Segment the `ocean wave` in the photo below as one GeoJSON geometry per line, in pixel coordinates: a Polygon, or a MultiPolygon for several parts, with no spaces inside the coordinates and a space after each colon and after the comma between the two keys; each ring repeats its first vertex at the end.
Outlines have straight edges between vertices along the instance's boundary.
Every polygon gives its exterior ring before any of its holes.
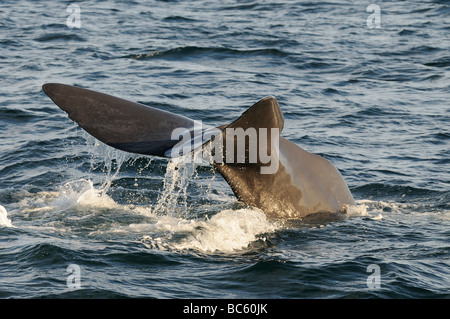
{"type": "Polygon", "coordinates": [[[35,38],[36,41],[41,42],[64,41],[69,41],[84,42],[87,40],[86,39],[76,34],[72,33],[50,33],[48,34],[42,35],[35,38]]]}
{"type": "Polygon", "coordinates": [[[365,197],[369,196],[373,198],[377,197],[380,198],[403,198],[407,195],[409,200],[413,199],[418,201],[431,198],[439,198],[443,196],[449,196],[450,192],[443,190],[437,190],[425,188],[421,188],[407,185],[392,185],[388,183],[371,183],[363,185],[352,188],[352,192],[356,194],[360,197],[365,197]]]}
{"type": "Polygon", "coordinates": [[[35,115],[31,112],[27,110],[13,109],[4,108],[0,108],[0,117],[5,123],[9,123],[14,124],[27,122],[33,119],[35,119],[35,115]]]}
{"type": "Polygon", "coordinates": [[[125,55],[121,58],[128,58],[138,60],[145,60],[158,58],[165,59],[192,59],[196,58],[201,59],[212,59],[217,60],[240,57],[260,56],[283,57],[287,57],[287,54],[279,49],[271,48],[259,49],[245,50],[217,47],[208,47],[186,46],[160,51],[154,51],[147,53],[125,55]]]}
{"type": "Polygon", "coordinates": [[[424,65],[427,66],[439,68],[446,68],[450,66],[450,56],[445,56],[441,57],[429,62],[425,62],[424,65]]]}

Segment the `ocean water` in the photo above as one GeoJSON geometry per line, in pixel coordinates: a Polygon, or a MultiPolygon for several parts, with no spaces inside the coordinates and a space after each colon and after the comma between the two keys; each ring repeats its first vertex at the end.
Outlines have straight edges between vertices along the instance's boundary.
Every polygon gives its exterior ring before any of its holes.
{"type": "Polygon", "coordinates": [[[450,5],[449,1],[137,1],[73,1],[74,7],[67,1],[0,1],[0,293],[0,298],[425,298],[449,298],[450,292],[450,5]],[[41,90],[45,82],[59,82],[88,88],[177,113],[213,126],[231,122],[255,102],[268,95],[276,96],[286,119],[282,135],[307,150],[327,158],[342,172],[357,203],[344,219],[330,220],[316,218],[286,222],[268,219],[263,212],[239,203],[222,177],[208,165],[129,154],[109,148],[83,132],[41,90]]]}

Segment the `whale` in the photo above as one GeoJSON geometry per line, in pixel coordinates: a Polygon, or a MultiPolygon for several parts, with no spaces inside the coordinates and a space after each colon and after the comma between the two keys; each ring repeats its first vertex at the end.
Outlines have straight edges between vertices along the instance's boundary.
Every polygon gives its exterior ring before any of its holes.
{"type": "Polygon", "coordinates": [[[281,219],[300,219],[317,214],[341,215],[346,213],[348,208],[356,203],[341,173],[330,161],[321,156],[309,152],[281,136],[284,125],[284,117],[276,98],[272,96],[267,96],[256,102],[231,123],[206,128],[199,126],[199,121],[158,108],[81,87],[58,83],[44,83],[42,88],[46,95],[74,121],[83,129],[98,140],[114,148],[130,153],[169,158],[184,156],[199,149],[209,149],[209,162],[214,169],[221,174],[238,200],[245,205],[262,210],[269,217],[281,219]]]}

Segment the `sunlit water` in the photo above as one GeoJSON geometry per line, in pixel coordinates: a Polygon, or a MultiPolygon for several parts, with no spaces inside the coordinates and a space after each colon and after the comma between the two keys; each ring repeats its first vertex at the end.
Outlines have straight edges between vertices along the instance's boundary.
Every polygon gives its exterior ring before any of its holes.
{"type": "Polygon", "coordinates": [[[436,298],[449,297],[450,201],[450,80],[450,8],[447,1],[379,2],[380,26],[369,20],[368,1],[307,2],[277,1],[262,2],[150,1],[80,1],[80,28],[68,28],[67,2],[51,1],[2,1],[0,5],[0,68],[2,75],[0,102],[0,298],[72,297],[243,298],[436,298]],[[282,135],[311,152],[324,156],[342,172],[357,202],[345,217],[334,220],[315,218],[298,221],[271,220],[262,212],[237,202],[225,180],[208,165],[126,154],[109,148],[83,133],[41,90],[42,83],[59,82],[85,87],[181,114],[211,126],[230,123],[255,102],[269,94],[277,97],[286,119],[282,135]],[[71,285],[69,265],[79,266],[80,287],[71,285]]]}

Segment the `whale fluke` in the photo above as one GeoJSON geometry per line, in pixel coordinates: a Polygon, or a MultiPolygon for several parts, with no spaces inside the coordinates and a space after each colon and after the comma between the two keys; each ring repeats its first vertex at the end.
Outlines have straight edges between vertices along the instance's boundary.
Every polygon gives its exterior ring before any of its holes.
{"type": "Polygon", "coordinates": [[[179,149],[192,143],[197,147],[215,145],[215,151],[220,153],[211,163],[227,182],[239,200],[248,205],[260,208],[268,215],[276,218],[297,219],[312,214],[345,212],[346,207],[356,204],[342,176],[332,163],[322,157],[309,153],[295,144],[280,136],[284,125],[284,117],[275,97],[266,97],[256,103],[230,124],[214,128],[215,134],[205,139],[202,134],[206,134],[209,130],[202,130],[200,134],[200,143],[194,143],[198,128],[194,120],[145,105],[132,102],[109,95],[65,84],[49,83],[43,85],[44,92],[62,109],[68,113],[69,117],[96,138],[108,145],[127,152],[164,157],[168,157],[179,154],[179,149]],[[180,148],[180,139],[173,139],[173,131],[183,127],[189,137],[180,148]]]}

